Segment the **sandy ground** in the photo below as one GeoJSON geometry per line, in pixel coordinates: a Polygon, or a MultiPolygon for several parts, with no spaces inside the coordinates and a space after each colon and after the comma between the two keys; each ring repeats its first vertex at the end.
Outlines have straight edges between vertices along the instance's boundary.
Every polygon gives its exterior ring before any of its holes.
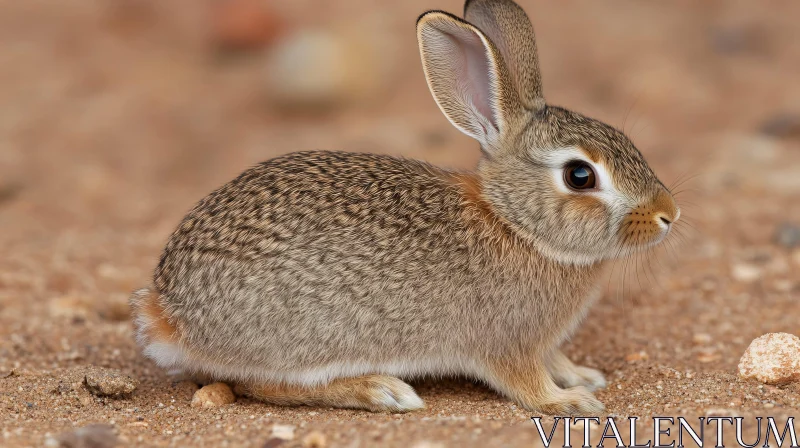
{"type": "MultiPolygon", "coordinates": [[[[110,424],[123,444],[151,446],[296,446],[315,431],[331,446],[531,446],[538,437],[528,413],[484,387],[459,378],[414,383],[428,407],[424,411],[394,416],[345,410],[272,407],[242,398],[232,405],[210,411],[190,408],[193,385],[173,382],[139,353],[133,340],[126,302],[129,291],[146,284],[165,240],[184,213],[205,194],[254,163],[285,152],[317,148],[368,151],[416,157],[451,167],[470,169],[479,157],[477,145],[450,127],[428,95],[417,57],[412,22],[426,7],[461,11],[457,0],[392,2],[380,7],[364,0],[351,0],[322,8],[307,0],[282,7],[288,24],[297,27],[358,22],[380,16],[395,47],[392,77],[377,97],[324,112],[286,114],[271,106],[260,55],[221,60],[211,54],[197,3],[184,0],[149,8],[146,0],[0,2],[0,446],[41,446],[50,437],[93,423],[110,424]],[[117,369],[141,381],[133,396],[118,399],[93,397],[81,384],[81,369],[89,364],[117,369]],[[294,441],[269,441],[274,424],[295,426],[294,441]]],[[[800,36],[799,3],[689,2],[551,3],[524,1],[537,29],[546,96],[550,102],[573,108],[617,126],[629,133],[666,185],[676,185],[685,223],[661,249],[616,265],[603,297],[565,349],[574,361],[605,371],[610,386],[597,394],[612,415],[623,417],[731,415],[800,416],[800,385],[772,387],[738,379],[735,366],[751,339],[768,332],[800,333],[800,247],[776,239],[782,226],[800,225],[800,36]]]]}

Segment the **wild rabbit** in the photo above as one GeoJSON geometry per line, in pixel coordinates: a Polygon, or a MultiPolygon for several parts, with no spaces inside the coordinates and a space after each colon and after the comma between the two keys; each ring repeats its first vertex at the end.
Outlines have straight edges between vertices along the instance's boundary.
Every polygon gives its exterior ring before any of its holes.
{"type": "Polygon", "coordinates": [[[479,142],[483,157],[475,172],[446,171],[423,162],[378,155],[315,151],[293,153],[258,164],[200,201],[171,236],[155,271],[152,287],[135,292],[131,298],[138,340],[145,354],[162,367],[238,384],[251,395],[269,403],[342,407],[396,412],[423,408],[423,402],[402,378],[459,374],[478,379],[531,411],[553,414],[597,414],[604,407],[590,392],[606,384],[600,371],[574,365],[558,347],[576,327],[599,292],[598,278],[607,262],[662,242],[680,213],[669,190],[657,178],[628,137],[608,125],[544,102],[533,29],[523,10],[511,0],[471,0],[465,4],[465,20],[441,11],[429,11],[418,18],[417,33],[426,80],[442,112],[456,127],[479,142]]]}

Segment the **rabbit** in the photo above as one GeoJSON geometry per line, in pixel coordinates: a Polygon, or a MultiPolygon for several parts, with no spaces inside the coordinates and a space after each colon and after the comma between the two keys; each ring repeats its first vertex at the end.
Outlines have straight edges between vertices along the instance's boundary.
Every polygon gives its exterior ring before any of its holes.
{"type": "Polygon", "coordinates": [[[600,293],[600,277],[611,261],[653,247],[666,237],[681,214],[669,189],[662,184],[626,135],[606,124],[545,102],[533,28],[524,10],[511,0],[467,0],[464,20],[443,11],[427,11],[417,21],[417,34],[424,74],[435,101],[451,124],[480,143],[481,159],[474,171],[445,170],[424,162],[382,155],[319,151],[289,153],[256,165],[200,201],[186,216],[168,240],[149,287],[134,292],[131,299],[137,339],[145,355],[167,370],[233,383],[240,392],[268,403],[363,409],[378,412],[404,412],[424,408],[424,402],[405,380],[421,377],[462,376],[478,380],[528,410],[548,414],[596,415],[605,408],[592,392],[606,384],[602,372],[573,364],[558,347],[572,334],[600,293]]]}

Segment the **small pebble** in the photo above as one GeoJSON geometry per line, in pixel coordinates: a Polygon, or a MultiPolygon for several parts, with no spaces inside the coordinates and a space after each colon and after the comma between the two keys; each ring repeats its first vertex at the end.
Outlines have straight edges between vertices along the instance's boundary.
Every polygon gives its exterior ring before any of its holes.
{"type": "Polygon", "coordinates": [[[740,414],[731,409],[723,408],[711,408],[705,411],[705,416],[736,416],[740,414]]]}
{"type": "Polygon", "coordinates": [[[136,379],[130,377],[115,369],[105,368],[91,366],[87,368],[84,378],[84,385],[88,391],[97,396],[105,396],[118,398],[131,394],[137,387],[139,383],[136,379]]]}
{"type": "Polygon", "coordinates": [[[130,318],[130,307],[126,298],[114,297],[104,301],[103,305],[99,308],[98,313],[103,319],[115,322],[119,322],[128,321],[130,318]]]}
{"type": "Polygon", "coordinates": [[[754,340],[746,350],[738,365],[739,375],[745,379],[755,379],[765,384],[776,385],[785,384],[800,380],[800,337],[785,333],[769,333],[754,340]]]}
{"type": "Polygon", "coordinates": [[[773,283],[773,287],[776,291],[781,292],[790,292],[793,288],[794,286],[792,281],[790,280],[778,280],[773,283]]]}
{"type": "Polygon", "coordinates": [[[211,36],[214,42],[219,48],[229,50],[242,50],[263,48],[273,42],[281,33],[283,26],[282,22],[277,15],[267,8],[262,0],[224,0],[212,3],[211,20],[211,36]]]}
{"type": "Polygon", "coordinates": [[[348,63],[348,43],[335,33],[317,30],[295,32],[279,42],[268,55],[268,81],[272,100],[285,107],[315,109],[324,108],[345,101],[351,93],[351,67],[348,63]]]}
{"type": "Polygon", "coordinates": [[[723,28],[712,31],[711,40],[714,50],[722,54],[730,55],[740,53],[752,46],[752,31],[739,27],[736,28],[723,28]]]}
{"type": "Polygon", "coordinates": [[[211,408],[231,404],[235,402],[235,396],[230,388],[227,384],[218,382],[203,387],[195,392],[191,402],[191,406],[194,407],[211,408]]]}
{"type": "Polygon", "coordinates": [[[647,360],[649,357],[647,353],[643,351],[632,353],[626,356],[626,361],[633,362],[643,360],[647,360]]]}
{"type": "Polygon", "coordinates": [[[376,25],[359,24],[345,30],[327,29],[302,29],[291,32],[271,46],[266,58],[266,85],[270,101],[276,106],[288,110],[314,112],[330,110],[337,107],[362,101],[372,101],[380,97],[380,93],[391,84],[389,80],[396,60],[386,55],[392,54],[391,45],[379,34],[373,34],[369,30],[376,25]]]}
{"type": "MultiPolygon", "coordinates": [[[[436,442],[425,441],[421,441],[414,444],[412,448],[444,448],[444,445],[440,443],[436,442]]],[[[477,434],[480,434],[480,431],[476,431],[477,434]]],[[[481,428],[477,428],[475,429],[479,429],[481,428]]]]}
{"type": "Polygon", "coordinates": [[[69,432],[63,433],[54,438],[49,438],[45,441],[45,445],[49,447],[72,448],[111,448],[119,445],[119,441],[113,427],[105,424],[91,424],[69,432]]]}
{"type": "Polygon", "coordinates": [[[697,360],[702,363],[709,363],[717,361],[721,359],[721,355],[715,353],[707,352],[702,352],[697,355],[697,360]]]}
{"type": "Polygon", "coordinates": [[[282,446],[285,442],[285,441],[279,438],[273,437],[269,439],[262,445],[262,448],[276,448],[282,446]]]}
{"type": "Polygon", "coordinates": [[[783,223],[777,230],[775,237],[776,242],[782,246],[791,249],[796,247],[800,247],[800,225],[789,223],[783,223]]]}
{"type": "Polygon", "coordinates": [[[313,431],[305,436],[302,442],[304,448],[325,448],[327,445],[326,437],[318,431],[313,431]]]}
{"type": "Polygon", "coordinates": [[[291,425],[274,424],[272,428],[272,437],[287,441],[295,439],[294,430],[295,432],[295,427],[291,425]]]}
{"type": "Polygon", "coordinates": [[[63,317],[72,319],[79,318],[84,319],[88,316],[94,314],[96,310],[92,303],[90,298],[77,296],[66,296],[55,298],[50,300],[48,306],[49,312],[52,317],[59,318],[63,317]]]}
{"type": "Polygon", "coordinates": [[[781,113],[769,118],[769,119],[762,124],[760,129],[761,133],[772,137],[783,138],[800,137],[800,115],[796,115],[785,113],[781,113]]]}
{"type": "Polygon", "coordinates": [[[736,280],[742,282],[752,282],[760,278],[761,274],[761,270],[757,266],[750,264],[741,263],[733,266],[731,272],[732,277],[736,280]]]}

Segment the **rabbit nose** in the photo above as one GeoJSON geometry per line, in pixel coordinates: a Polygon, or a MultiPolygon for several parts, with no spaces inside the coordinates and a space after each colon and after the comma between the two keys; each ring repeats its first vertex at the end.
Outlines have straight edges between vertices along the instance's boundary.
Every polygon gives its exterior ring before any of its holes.
{"type": "Polygon", "coordinates": [[[674,198],[666,191],[661,191],[654,199],[652,205],[656,212],[653,216],[653,219],[659,226],[664,225],[668,228],[672,224],[678,220],[680,216],[680,210],[675,203],[674,198]]]}
{"type": "Polygon", "coordinates": [[[658,225],[666,230],[668,230],[674,221],[671,217],[662,212],[654,214],[653,219],[658,225]]]}

